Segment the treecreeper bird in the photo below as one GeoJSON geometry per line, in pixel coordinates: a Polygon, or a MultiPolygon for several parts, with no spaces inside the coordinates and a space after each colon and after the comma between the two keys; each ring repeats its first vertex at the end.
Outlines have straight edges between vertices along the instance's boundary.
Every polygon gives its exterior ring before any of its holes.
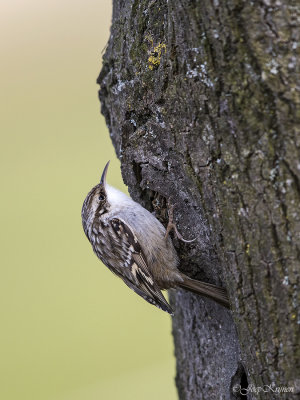
{"type": "Polygon", "coordinates": [[[180,287],[198,294],[212,299],[224,306],[229,307],[227,295],[225,290],[214,285],[192,279],[180,272],[178,268],[179,258],[168,234],[172,223],[166,230],[159,220],[147,210],[120,191],[106,184],[106,178],[109,162],[105,166],[100,182],[88,194],[83,204],[82,211],[82,222],[84,231],[94,251],[98,257],[109,269],[123,280],[125,284],[148,302],[173,315],[172,309],[162,294],[161,290],[180,287]]]}

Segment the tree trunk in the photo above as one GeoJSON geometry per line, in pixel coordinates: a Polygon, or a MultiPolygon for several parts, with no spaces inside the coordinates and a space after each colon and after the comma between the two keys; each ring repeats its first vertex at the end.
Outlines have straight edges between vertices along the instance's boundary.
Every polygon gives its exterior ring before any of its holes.
{"type": "Polygon", "coordinates": [[[182,263],[180,269],[191,277],[227,287],[232,306],[232,312],[210,301],[182,290],[173,291],[170,295],[172,304],[176,311],[173,320],[177,373],[176,381],[180,400],[249,398],[254,399],[291,399],[300,394],[299,311],[300,154],[299,122],[300,118],[299,83],[300,70],[296,59],[299,42],[299,18],[296,2],[286,0],[244,1],[195,0],[165,1],[114,0],[112,28],[99,79],[102,109],[118,156],[121,160],[123,177],[133,198],[158,216],[166,224],[166,199],[176,203],[175,214],[179,230],[185,238],[196,238],[195,242],[186,244],[173,239],[182,263]],[[249,391],[247,396],[241,396],[237,388],[246,388],[248,383],[257,388],[273,384],[263,392],[249,391]],[[275,387],[291,387],[292,393],[275,395],[275,387]]]}

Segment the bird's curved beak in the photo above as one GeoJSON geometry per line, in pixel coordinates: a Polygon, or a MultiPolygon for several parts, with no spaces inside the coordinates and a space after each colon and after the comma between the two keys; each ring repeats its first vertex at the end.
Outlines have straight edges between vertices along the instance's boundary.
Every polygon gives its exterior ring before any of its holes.
{"type": "Polygon", "coordinates": [[[100,180],[100,184],[105,186],[106,184],[106,177],[108,168],[110,161],[108,161],[107,164],[106,164],[104,169],[100,180]]]}

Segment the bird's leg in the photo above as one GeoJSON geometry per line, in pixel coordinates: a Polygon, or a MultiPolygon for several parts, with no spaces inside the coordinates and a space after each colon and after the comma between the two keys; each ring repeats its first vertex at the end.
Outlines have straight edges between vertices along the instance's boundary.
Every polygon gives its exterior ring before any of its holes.
{"type": "Polygon", "coordinates": [[[171,204],[170,200],[169,199],[167,205],[168,209],[168,213],[169,219],[167,227],[165,236],[165,240],[167,240],[169,234],[172,229],[173,229],[175,233],[177,238],[182,241],[186,243],[190,243],[196,240],[196,238],[189,240],[184,239],[180,233],[179,233],[175,222],[174,221],[174,209],[176,204],[171,204]]]}

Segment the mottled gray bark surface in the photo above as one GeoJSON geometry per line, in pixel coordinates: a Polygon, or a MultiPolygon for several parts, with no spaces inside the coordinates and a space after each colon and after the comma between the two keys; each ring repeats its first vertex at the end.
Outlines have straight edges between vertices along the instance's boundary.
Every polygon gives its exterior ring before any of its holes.
{"type": "Polygon", "coordinates": [[[300,201],[299,66],[296,57],[299,50],[299,7],[296,1],[279,0],[258,1],[152,1],[114,0],[111,35],[104,57],[103,67],[99,78],[102,109],[118,156],[121,160],[123,177],[133,198],[152,211],[166,224],[166,198],[176,203],[175,215],[179,229],[186,238],[198,238],[192,244],[185,244],[173,239],[181,259],[181,270],[192,277],[227,287],[232,305],[232,313],[212,302],[181,290],[171,293],[171,303],[176,310],[173,325],[177,371],[176,381],[180,399],[235,399],[232,386],[241,384],[289,386],[294,388],[294,393],[277,395],[271,391],[247,396],[259,399],[292,399],[299,394],[299,264],[300,201]]]}

